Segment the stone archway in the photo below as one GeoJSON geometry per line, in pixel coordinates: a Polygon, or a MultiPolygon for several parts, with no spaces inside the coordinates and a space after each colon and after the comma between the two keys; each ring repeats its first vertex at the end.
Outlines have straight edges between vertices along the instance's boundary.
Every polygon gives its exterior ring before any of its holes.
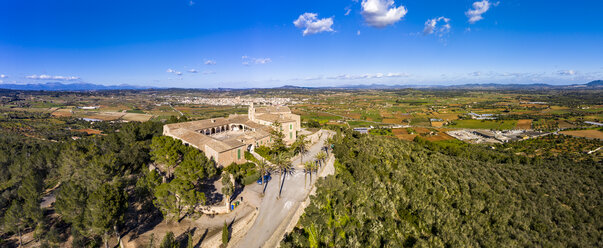
{"type": "Polygon", "coordinates": [[[216,129],[215,128],[211,128],[211,134],[215,134],[216,133],[216,129]]]}

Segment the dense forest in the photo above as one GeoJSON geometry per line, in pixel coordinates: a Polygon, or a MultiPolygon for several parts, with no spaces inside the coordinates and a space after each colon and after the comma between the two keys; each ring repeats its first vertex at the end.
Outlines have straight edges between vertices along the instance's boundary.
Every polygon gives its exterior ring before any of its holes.
{"type": "MultiPolygon", "coordinates": [[[[51,119],[44,115],[27,116],[25,123],[12,117],[0,120],[1,126],[24,127],[39,135],[34,138],[4,127],[0,133],[0,223],[2,228],[0,234],[0,246],[7,247],[19,245],[5,241],[13,234],[20,236],[25,233],[33,231],[34,238],[43,247],[57,247],[71,236],[73,247],[98,246],[110,235],[120,236],[124,231],[128,218],[127,213],[133,211],[131,203],[136,202],[135,186],[146,170],[141,170],[151,161],[150,146],[152,137],[161,135],[162,122],[96,124],[100,128],[107,131],[106,135],[93,135],[78,139],[70,139],[76,133],[71,131],[67,125],[85,125],[74,119],[54,124],[55,133],[61,133],[61,136],[52,135],[51,119]],[[41,206],[45,201],[56,198],[54,211],[41,206]]],[[[26,113],[6,113],[3,115],[26,115],[26,113]]]]}
{"type": "MultiPolygon", "coordinates": [[[[282,243],[283,247],[524,247],[603,247],[602,233],[603,201],[603,166],[598,159],[575,159],[575,154],[568,156],[544,156],[532,157],[515,154],[513,148],[517,144],[498,147],[506,149],[491,149],[474,145],[451,143],[438,144],[419,139],[411,142],[381,136],[365,135],[347,132],[345,136],[339,136],[335,141],[336,175],[319,180],[316,193],[294,231],[286,236],[282,243]]],[[[529,147],[548,141],[543,140],[531,142],[529,147]]]]}

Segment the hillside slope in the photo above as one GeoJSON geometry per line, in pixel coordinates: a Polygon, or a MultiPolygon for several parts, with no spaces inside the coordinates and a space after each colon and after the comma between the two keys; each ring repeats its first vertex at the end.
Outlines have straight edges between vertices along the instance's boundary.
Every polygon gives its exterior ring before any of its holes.
{"type": "Polygon", "coordinates": [[[465,153],[454,154],[431,144],[424,145],[389,138],[369,136],[356,137],[351,133],[335,142],[336,166],[337,174],[320,181],[316,194],[297,227],[282,243],[283,247],[498,247],[534,246],[539,247],[599,247],[603,245],[601,235],[603,166],[598,162],[589,159],[579,163],[560,157],[547,160],[518,157],[510,153],[492,151],[479,147],[472,149],[472,159],[465,153]]]}

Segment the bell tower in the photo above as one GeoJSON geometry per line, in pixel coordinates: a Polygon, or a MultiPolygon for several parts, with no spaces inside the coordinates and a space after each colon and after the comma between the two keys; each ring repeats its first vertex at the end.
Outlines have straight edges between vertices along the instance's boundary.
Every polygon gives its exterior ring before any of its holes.
{"type": "Polygon", "coordinates": [[[255,112],[254,103],[252,102],[249,107],[248,110],[248,119],[255,122],[255,112]]]}

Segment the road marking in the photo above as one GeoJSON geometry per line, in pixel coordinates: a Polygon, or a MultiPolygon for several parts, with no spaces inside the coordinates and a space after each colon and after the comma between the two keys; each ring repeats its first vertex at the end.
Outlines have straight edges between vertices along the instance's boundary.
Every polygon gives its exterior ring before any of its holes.
{"type": "Polygon", "coordinates": [[[284,205],[285,209],[289,210],[292,206],[293,204],[293,202],[292,201],[288,201],[285,203],[285,207],[284,205]]]}

